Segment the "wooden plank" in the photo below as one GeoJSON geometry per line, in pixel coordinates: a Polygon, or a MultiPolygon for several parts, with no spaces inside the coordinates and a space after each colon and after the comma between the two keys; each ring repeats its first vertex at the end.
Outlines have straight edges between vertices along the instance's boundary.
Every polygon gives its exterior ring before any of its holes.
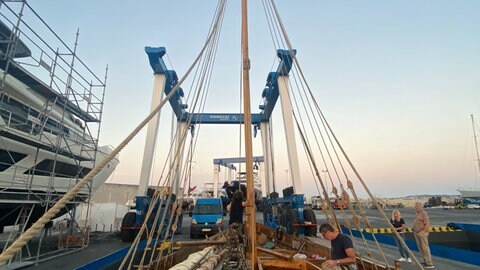
{"type": "Polygon", "coordinates": [[[258,270],[263,270],[262,262],[260,257],[257,257],[258,263],[258,270]]]}
{"type": "Polygon", "coordinates": [[[322,268],[309,261],[306,261],[306,263],[307,269],[322,270],[322,268]]]}
{"type": "Polygon", "coordinates": [[[258,247],[257,246],[257,250],[262,252],[265,253],[272,255],[278,258],[280,258],[286,260],[291,260],[292,258],[292,256],[283,254],[283,253],[278,252],[273,250],[266,249],[258,247]]]}
{"type": "Polygon", "coordinates": [[[262,266],[266,268],[264,269],[275,268],[284,269],[299,270],[306,270],[306,262],[304,261],[292,261],[272,260],[264,260],[262,262],[262,266]]]}

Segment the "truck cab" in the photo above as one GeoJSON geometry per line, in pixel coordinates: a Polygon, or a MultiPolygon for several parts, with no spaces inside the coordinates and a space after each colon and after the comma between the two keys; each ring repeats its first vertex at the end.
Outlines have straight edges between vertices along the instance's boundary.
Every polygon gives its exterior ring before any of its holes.
{"type": "Polygon", "coordinates": [[[224,214],[222,202],[220,198],[198,198],[195,203],[195,205],[190,215],[192,217],[191,221],[190,232],[190,237],[194,238],[201,235],[212,235],[218,233],[223,227],[223,218],[224,214]]]}
{"type": "Polygon", "coordinates": [[[339,209],[344,209],[348,208],[348,202],[346,201],[341,197],[337,198],[331,198],[330,200],[333,208],[338,210],[339,209]]]}

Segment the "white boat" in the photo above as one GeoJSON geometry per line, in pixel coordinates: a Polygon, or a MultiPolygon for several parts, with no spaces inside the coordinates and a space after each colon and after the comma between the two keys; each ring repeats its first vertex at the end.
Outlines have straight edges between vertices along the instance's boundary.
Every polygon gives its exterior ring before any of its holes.
{"type": "MultiPolygon", "coordinates": [[[[467,205],[467,206],[472,205],[480,206],[480,189],[478,188],[460,188],[456,190],[461,194],[461,195],[463,203],[467,205]]],[[[478,168],[478,172],[480,173],[480,156],[478,148],[478,143],[476,131],[476,127],[473,115],[472,113],[471,117],[473,132],[475,150],[477,164],[478,168]]]]}
{"type": "MultiPolygon", "coordinates": [[[[28,19],[19,17],[12,9],[3,8],[0,24],[0,192],[0,232],[6,226],[21,223],[32,224],[56,201],[72,187],[113,149],[109,146],[99,146],[98,141],[102,116],[105,82],[99,79],[75,54],[76,46],[70,48],[59,38],[55,41],[66,46],[47,44],[39,33],[44,34],[43,30],[31,30],[46,24],[37,17],[37,22],[29,23],[28,19]]],[[[58,217],[76,206],[77,202],[85,202],[94,191],[107,180],[120,161],[116,157],[94,178],[91,184],[81,189],[74,199],[75,200],[57,215],[58,217]]]]}
{"type": "MultiPolygon", "coordinates": [[[[230,200],[232,199],[234,191],[241,189],[244,194],[246,194],[246,172],[240,172],[239,174],[238,172],[238,177],[230,183],[227,182],[223,184],[223,189],[226,190],[227,195],[230,200]]],[[[257,207],[261,205],[263,195],[262,192],[262,188],[261,181],[259,177],[258,172],[257,170],[254,170],[253,177],[254,183],[253,187],[254,189],[255,199],[255,203],[257,207]]]]}
{"type": "Polygon", "coordinates": [[[480,190],[478,189],[460,189],[459,187],[458,191],[461,194],[462,198],[479,198],[480,200],[480,190]]]}

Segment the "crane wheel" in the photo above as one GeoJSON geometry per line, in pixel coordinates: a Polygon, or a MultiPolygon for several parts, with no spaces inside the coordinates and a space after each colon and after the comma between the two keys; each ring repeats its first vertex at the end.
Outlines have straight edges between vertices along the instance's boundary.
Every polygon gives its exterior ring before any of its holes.
{"type": "Polygon", "coordinates": [[[127,212],[123,218],[121,228],[120,237],[123,242],[131,242],[134,240],[135,236],[135,230],[131,229],[135,226],[136,217],[136,213],[134,212],[127,212]]]}
{"type": "Polygon", "coordinates": [[[289,208],[287,214],[287,232],[292,235],[298,235],[298,228],[293,225],[298,223],[298,216],[297,211],[298,210],[294,209],[289,208]]]}
{"type": "MultiPolygon", "coordinates": [[[[304,209],[303,213],[304,217],[304,220],[313,224],[317,224],[317,222],[315,214],[313,210],[311,209],[304,209]]],[[[305,231],[304,235],[307,236],[313,236],[315,237],[317,233],[317,228],[316,226],[314,227],[305,227],[305,231]]]]}

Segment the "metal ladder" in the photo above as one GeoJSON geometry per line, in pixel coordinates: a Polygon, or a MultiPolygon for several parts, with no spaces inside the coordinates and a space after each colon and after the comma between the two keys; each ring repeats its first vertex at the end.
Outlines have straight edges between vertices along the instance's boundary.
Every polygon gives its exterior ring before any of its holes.
{"type": "MultiPolygon", "coordinates": [[[[18,227],[18,230],[13,230],[11,231],[2,251],[3,252],[8,248],[10,244],[16,240],[22,234],[23,234],[28,223],[32,213],[35,206],[30,204],[23,204],[21,207],[20,212],[17,217],[17,218],[14,225],[18,227]]],[[[22,249],[16,254],[16,256],[11,259],[10,258],[9,264],[11,263],[14,258],[19,261],[21,261],[23,256],[22,257],[23,253],[22,249]]],[[[29,248],[27,244],[26,246],[25,246],[28,257],[31,257],[31,253],[29,248]]]]}

